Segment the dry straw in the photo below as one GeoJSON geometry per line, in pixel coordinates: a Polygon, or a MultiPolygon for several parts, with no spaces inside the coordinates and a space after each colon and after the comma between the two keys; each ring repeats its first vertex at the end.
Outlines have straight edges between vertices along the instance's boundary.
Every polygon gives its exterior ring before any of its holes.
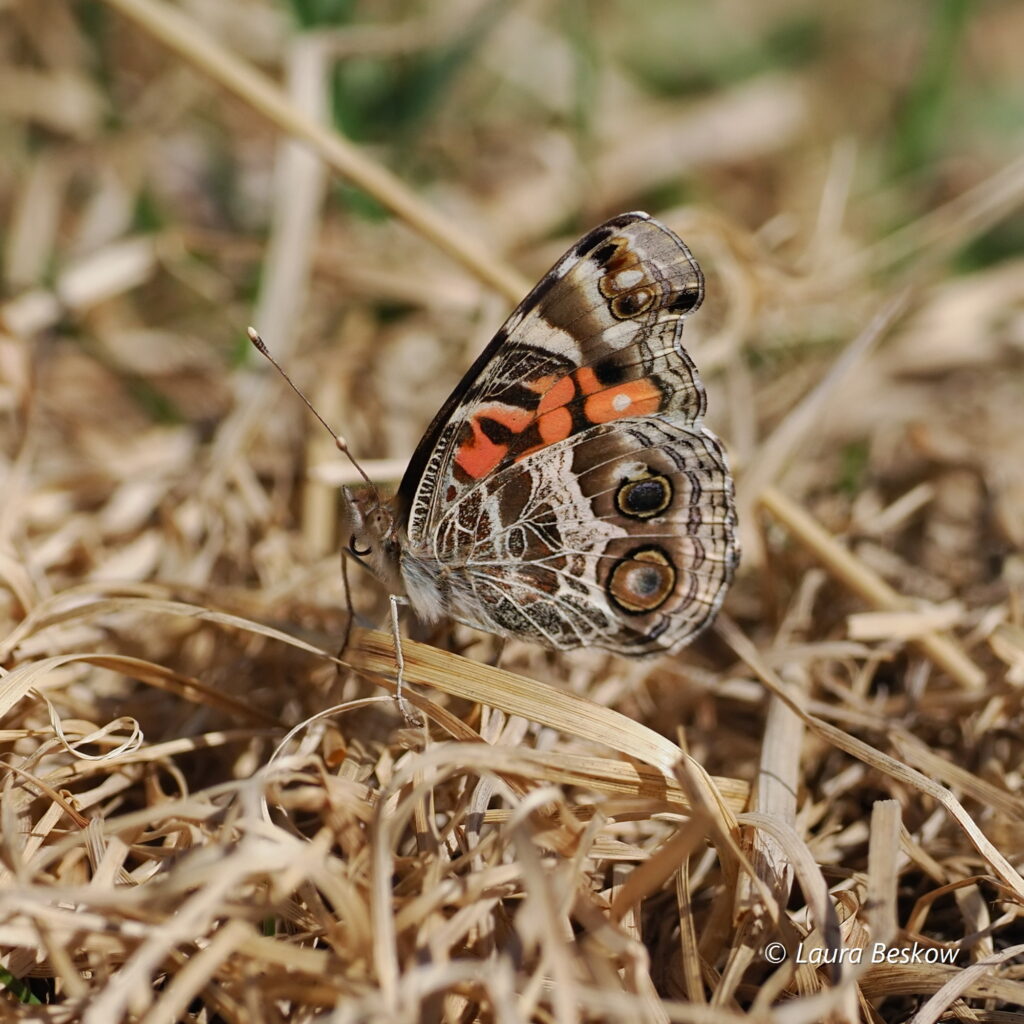
{"type": "MultiPolygon", "coordinates": [[[[946,195],[891,232],[876,228],[895,196],[858,193],[863,156],[850,138],[830,138],[831,154],[813,174],[799,154],[824,150],[814,72],[790,68],[674,105],[651,95],[619,65],[591,90],[592,159],[578,167],[567,123],[587,120],[560,92],[574,33],[530,5],[510,5],[417,149],[446,168],[445,185],[415,191],[377,157],[329,127],[325,99],[334,60],[426,55],[462,38],[468,12],[455,4],[379,30],[296,32],[269,3],[104,0],[79,21],[67,4],[8,3],[0,100],[17,174],[0,173],[7,222],[0,310],[0,410],[3,414],[0,681],[0,1017],[36,1021],[689,1021],[1015,1021],[1024,993],[1019,977],[1021,880],[1024,479],[1020,259],[950,278],[945,260],[1004,223],[1024,197],[1020,158],[950,172],[946,195]],[[727,213],[689,207],[658,211],[708,264],[709,300],[686,330],[737,469],[747,561],[717,627],[677,659],[627,664],[592,651],[565,658],[448,629],[403,640],[410,722],[394,707],[394,637],[358,627],[339,653],[345,622],[333,532],[335,486],[347,473],[268,381],[213,348],[255,317],[238,283],[261,267],[257,324],[382,482],[396,477],[420,429],[528,281],[497,253],[560,234],[586,180],[585,221],[673,185],[685,169],[727,213]],[[494,95],[510,125],[526,96],[546,113],[502,156],[487,121],[465,125],[463,101],[494,95]],[[387,224],[358,219],[328,202],[338,174],[391,213],[387,224]],[[501,164],[481,189],[472,138],[501,164]],[[916,960],[854,958],[876,947],[920,952],[916,960]],[[251,227],[248,195],[267,213],[267,244],[251,227]],[[512,52],[530,52],[538,73],[524,76],[512,52]],[[138,223],[154,205],[165,220],[144,233],[138,223]],[[232,172],[229,189],[218,180],[214,149],[232,172]],[[256,61],[283,67],[281,87],[256,61]]],[[[359,620],[384,622],[380,592],[354,579],[359,620]]],[[[977,30],[997,66],[1002,12],[977,30]]],[[[856,90],[831,84],[826,97],[836,111],[856,90]]]]}

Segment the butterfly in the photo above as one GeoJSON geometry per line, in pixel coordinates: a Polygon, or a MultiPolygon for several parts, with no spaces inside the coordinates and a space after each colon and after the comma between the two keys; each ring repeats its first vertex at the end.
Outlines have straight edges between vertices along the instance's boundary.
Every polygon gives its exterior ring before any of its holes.
{"type": "Polygon", "coordinates": [[[443,405],[417,446],[395,496],[387,500],[372,484],[343,490],[342,532],[345,549],[428,624],[447,618],[496,635],[527,640],[558,650],[595,646],[629,657],[675,651],[714,620],[738,563],[734,488],[721,442],[702,423],[707,399],[693,362],[680,342],[685,318],[703,302],[704,275],[686,246],[671,230],[643,212],[617,216],[586,234],[546,273],[500,329],[443,405]]]}

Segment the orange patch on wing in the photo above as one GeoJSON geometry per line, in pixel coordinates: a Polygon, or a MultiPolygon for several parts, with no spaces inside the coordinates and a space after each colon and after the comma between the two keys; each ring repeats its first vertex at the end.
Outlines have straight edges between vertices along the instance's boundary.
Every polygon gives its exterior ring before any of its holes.
{"type": "Polygon", "coordinates": [[[528,428],[535,418],[535,414],[528,410],[512,408],[493,407],[477,414],[474,418],[474,422],[481,419],[488,419],[505,427],[511,432],[517,434],[528,428]]]}
{"type": "MultiPolygon", "coordinates": [[[[542,417],[547,413],[562,408],[572,401],[576,393],[575,385],[571,376],[565,376],[551,383],[543,393],[537,408],[537,416],[542,417]]],[[[544,378],[544,380],[552,380],[552,378],[544,378]]]]}
{"type": "Polygon", "coordinates": [[[564,405],[538,417],[538,430],[544,446],[563,440],[572,433],[572,415],[564,405]]]}
{"type": "Polygon", "coordinates": [[[601,391],[603,386],[598,379],[594,370],[590,367],[581,367],[574,375],[577,381],[581,394],[586,395],[591,395],[601,391]]]}
{"type": "Polygon", "coordinates": [[[577,386],[574,374],[559,377],[548,375],[531,382],[527,385],[541,395],[535,414],[541,444],[532,447],[518,457],[522,458],[548,445],[563,440],[572,433],[573,419],[567,407],[577,396],[577,386]]]}
{"type": "Polygon", "coordinates": [[[533,422],[533,415],[527,411],[493,407],[473,416],[469,421],[473,436],[459,447],[455,460],[456,464],[472,479],[480,479],[492,472],[508,454],[509,445],[497,443],[488,438],[482,429],[481,420],[488,419],[500,424],[513,433],[519,434],[533,422]]]}
{"type": "Polygon", "coordinates": [[[629,416],[647,415],[658,411],[662,403],[661,391],[649,379],[640,379],[589,394],[584,406],[584,415],[590,423],[602,423],[629,416]]]}
{"type": "Polygon", "coordinates": [[[565,440],[573,433],[574,419],[569,407],[576,400],[583,398],[583,418],[590,424],[603,423],[626,417],[647,415],[658,411],[663,405],[663,395],[651,379],[641,379],[609,387],[603,385],[592,367],[582,367],[569,375],[558,378],[546,376],[527,383],[528,387],[541,395],[535,415],[541,443],[530,447],[515,457],[519,461],[549,445],[565,440]]]}
{"type": "Polygon", "coordinates": [[[524,386],[540,395],[542,395],[560,379],[554,375],[550,374],[524,382],[524,386]]]}
{"type": "Polygon", "coordinates": [[[473,418],[470,422],[473,433],[472,439],[459,446],[455,461],[457,466],[473,479],[480,479],[493,470],[507,453],[509,446],[496,444],[484,435],[477,419],[473,418]]]}

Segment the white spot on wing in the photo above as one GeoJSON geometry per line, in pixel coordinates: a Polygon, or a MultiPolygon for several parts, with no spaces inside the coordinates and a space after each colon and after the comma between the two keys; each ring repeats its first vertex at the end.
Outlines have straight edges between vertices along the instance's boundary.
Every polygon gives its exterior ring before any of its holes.
{"type": "Polygon", "coordinates": [[[627,290],[640,283],[644,276],[643,270],[635,269],[623,270],[615,276],[614,281],[616,289],[623,291],[627,290]]]}
{"type": "Polygon", "coordinates": [[[574,363],[579,362],[581,355],[579,342],[570,332],[554,326],[536,309],[529,312],[521,325],[518,325],[514,341],[525,344],[536,349],[546,350],[561,356],[574,363]]]}

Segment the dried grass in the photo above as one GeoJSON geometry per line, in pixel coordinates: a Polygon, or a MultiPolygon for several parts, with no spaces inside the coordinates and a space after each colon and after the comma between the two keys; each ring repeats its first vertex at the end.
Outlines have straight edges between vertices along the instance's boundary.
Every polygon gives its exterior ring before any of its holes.
{"type": "MultiPolygon", "coordinates": [[[[682,38],[675,6],[578,8],[445,1],[425,12],[395,4],[354,24],[299,31],[285,6],[270,1],[20,0],[0,5],[3,252],[0,306],[0,742],[0,1017],[30,1021],[739,1021],[1021,1021],[1024,622],[1024,319],[1021,130],[998,128],[1020,91],[1020,9],[864,5],[822,14],[747,0],[685,22],[695,84],[666,81],[680,71],[662,41],[682,38]],[[632,664],[591,651],[563,657],[509,642],[448,628],[403,641],[411,719],[395,709],[392,636],[360,627],[338,656],[345,618],[334,527],[335,489],[352,472],[277,380],[241,356],[244,327],[253,321],[378,480],[395,480],[428,419],[509,307],[575,232],[605,215],[643,204],[681,232],[709,272],[708,302],[686,332],[737,469],[746,562],[716,628],[677,658],[632,664]],[[376,71],[337,95],[365,138],[352,142],[333,130],[327,96],[336,64],[376,71]],[[953,963],[854,961],[851,950],[952,950],[953,963]],[[820,33],[812,59],[788,59],[765,41],[784,31],[820,33]],[[795,961],[796,949],[839,957],[840,964],[795,961]]],[[[380,588],[353,576],[361,623],[386,622],[380,588]]]]}

